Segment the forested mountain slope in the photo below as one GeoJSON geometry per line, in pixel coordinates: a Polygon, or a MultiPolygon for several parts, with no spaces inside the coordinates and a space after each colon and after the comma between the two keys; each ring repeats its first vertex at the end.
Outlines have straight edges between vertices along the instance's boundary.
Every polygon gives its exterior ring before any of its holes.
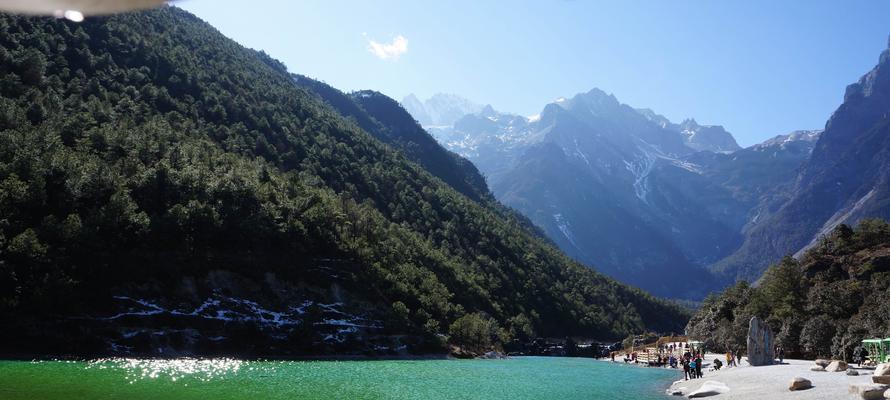
{"type": "Polygon", "coordinates": [[[798,260],[788,257],[768,269],[756,288],[743,281],[721,293],[708,298],[687,326],[687,333],[706,342],[709,349],[744,349],[748,322],[755,315],[765,320],[775,334],[776,344],[784,347],[789,357],[849,357],[862,339],[888,336],[890,329],[887,317],[890,313],[890,225],[880,220],[863,220],[855,229],[842,223],[808,251],[798,260]]]}
{"type": "Polygon", "coordinates": [[[316,94],[346,118],[354,119],[361,128],[383,142],[403,152],[407,157],[463,194],[475,200],[493,200],[484,178],[472,163],[460,156],[445,149],[416,122],[413,117],[394,100],[378,92],[368,90],[346,94],[322,82],[303,76],[295,76],[296,83],[316,94]]]}
{"type": "Polygon", "coordinates": [[[499,336],[578,336],[617,338],[641,329],[678,330],[685,321],[683,311],[577,264],[525,228],[520,221],[465,196],[411,160],[410,151],[394,149],[299,86],[283,65],[262,53],[244,49],[192,15],[170,6],[154,11],[92,19],[79,24],[55,19],[0,15],[0,318],[4,327],[0,350],[26,352],[206,354],[291,354],[360,352],[439,351],[452,321],[470,312],[481,312],[500,325],[499,336]]]}

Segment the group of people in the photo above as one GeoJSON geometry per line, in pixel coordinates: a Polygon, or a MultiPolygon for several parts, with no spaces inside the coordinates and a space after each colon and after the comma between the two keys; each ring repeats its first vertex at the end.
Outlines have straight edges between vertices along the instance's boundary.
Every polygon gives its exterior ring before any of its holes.
{"type": "Polygon", "coordinates": [[[732,367],[739,366],[741,362],[741,351],[736,351],[730,350],[725,353],[726,363],[727,367],[732,367]]]}
{"type": "Polygon", "coordinates": [[[783,346],[776,346],[775,350],[775,354],[778,359],[780,364],[784,363],[785,351],[783,346]]]}
{"type": "MultiPolygon", "coordinates": [[[[631,353],[626,353],[623,359],[624,363],[632,363],[630,362],[636,363],[637,355],[636,351],[631,353]]],[[[612,362],[616,361],[616,357],[618,354],[617,350],[616,351],[610,352],[610,357],[612,362]]]]}
{"type": "Polygon", "coordinates": [[[701,354],[696,354],[694,355],[689,352],[687,352],[683,355],[681,363],[683,367],[685,380],[701,378],[703,377],[702,369],[703,363],[703,358],[701,354]]]}
{"type": "MultiPolygon", "coordinates": [[[[654,360],[648,360],[649,366],[658,366],[663,367],[678,368],[682,367],[685,380],[703,378],[704,354],[696,352],[687,351],[681,356],[675,356],[673,352],[666,354],[658,354],[654,360]]],[[[725,365],[727,368],[741,365],[742,358],[741,351],[730,350],[725,353],[725,363],[718,357],[714,359],[711,365],[714,370],[719,370],[725,365]]],[[[637,363],[637,352],[627,352],[624,357],[624,363],[637,363]]],[[[776,353],[781,363],[784,357],[784,349],[781,347],[776,347],[776,353]]],[[[614,363],[617,352],[612,352],[610,355],[614,363]]]]}

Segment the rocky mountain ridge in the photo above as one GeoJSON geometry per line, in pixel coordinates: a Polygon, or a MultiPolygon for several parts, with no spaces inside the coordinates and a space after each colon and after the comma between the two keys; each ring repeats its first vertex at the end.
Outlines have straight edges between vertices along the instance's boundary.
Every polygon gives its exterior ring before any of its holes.
{"type": "Polygon", "coordinates": [[[493,111],[466,115],[450,127],[438,127],[428,130],[445,146],[473,161],[486,177],[497,199],[525,214],[571,256],[621,280],[638,285],[663,296],[693,298],[707,293],[699,288],[714,282],[704,269],[727,256],[743,242],[746,227],[758,218],[759,210],[775,197],[775,190],[793,180],[796,169],[808,156],[818,132],[795,132],[742,150],[721,126],[702,126],[692,118],[676,124],[649,109],[636,109],[619,102],[615,96],[596,89],[550,103],[535,117],[525,117],[493,111]],[[654,277],[666,275],[690,277],[674,283],[654,277]]]}

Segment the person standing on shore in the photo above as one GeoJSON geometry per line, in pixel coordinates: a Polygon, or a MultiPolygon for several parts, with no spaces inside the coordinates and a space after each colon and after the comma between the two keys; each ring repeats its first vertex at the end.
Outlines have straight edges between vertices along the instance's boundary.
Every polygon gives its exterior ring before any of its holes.
{"type": "Polygon", "coordinates": [[[727,351],[725,355],[726,360],[726,364],[727,368],[732,367],[734,363],[734,356],[733,356],[731,351],[727,351]]]}
{"type": "Polygon", "coordinates": [[[690,377],[690,364],[689,360],[684,358],[682,362],[684,373],[684,379],[689,381],[690,377]]]}
{"type": "Polygon", "coordinates": [[[697,355],[695,361],[695,372],[696,378],[701,378],[703,377],[702,370],[702,366],[703,360],[701,355],[697,355]]]}

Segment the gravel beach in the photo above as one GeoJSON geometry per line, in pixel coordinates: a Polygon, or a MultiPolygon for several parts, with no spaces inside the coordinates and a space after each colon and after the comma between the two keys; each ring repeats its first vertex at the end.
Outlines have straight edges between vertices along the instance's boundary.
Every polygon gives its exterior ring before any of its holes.
{"type": "MultiPolygon", "coordinates": [[[[753,367],[743,361],[740,367],[724,368],[719,371],[706,371],[703,378],[689,381],[681,380],[674,382],[667,393],[680,389],[684,397],[709,381],[716,381],[724,384],[729,388],[728,392],[708,397],[719,399],[852,399],[862,398],[857,394],[850,394],[849,389],[850,384],[862,385],[870,384],[873,370],[852,368],[861,374],[857,376],[849,376],[844,372],[822,372],[809,371],[814,364],[811,360],[786,360],[784,364],[753,367]],[[812,388],[798,391],[789,391],[789,385],[794,377],[802,377],[812,382],[812,388]]],[[[723,355],[709,354],[706,359],[711,364],[716,356],[723,360],[723,355]]],[[[682,378],[682,369],[678,375],[682,378]]]]}

